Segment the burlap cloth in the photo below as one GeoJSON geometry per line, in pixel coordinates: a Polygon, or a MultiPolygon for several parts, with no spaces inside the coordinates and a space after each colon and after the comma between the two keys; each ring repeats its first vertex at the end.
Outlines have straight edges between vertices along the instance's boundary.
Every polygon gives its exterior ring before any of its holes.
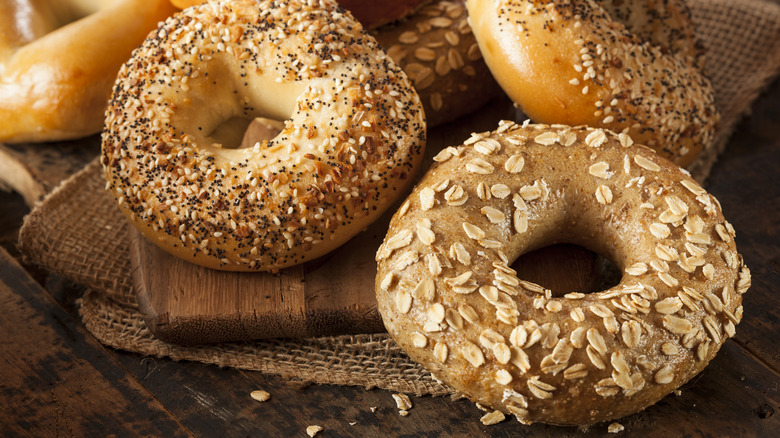
{"type": "MultiPolygon", "coordinates": [[[[171,345],[154,338],[147,328],[139,311],[131,284],[128,226],[105,190],[99,164],[95,161],[54,190],[27,218],[20,234],[20,249],[30,260],[83,286],[87,291],[81,300],[79,310],[85,326],[98,340],[109,346],[146,355],[201,362],[252,370],[320,383],[377,387],[416,394],[450,394],[450,389],[434,381],[428,372],[408,358],[385,333],[290,340],[271,340],[193,347],[171,345]]],[[[776,75],[780,66],[780,4],[763,0],[690,0],[697,30],[708,51],[708,71],[713,81],[722,118],[716,145],[717,152],[723,148],[736,124],[762,90],[776,75]]],[[[717,154],[713,154],[690,170],[701,180],[707,174],[717,154]]]]}

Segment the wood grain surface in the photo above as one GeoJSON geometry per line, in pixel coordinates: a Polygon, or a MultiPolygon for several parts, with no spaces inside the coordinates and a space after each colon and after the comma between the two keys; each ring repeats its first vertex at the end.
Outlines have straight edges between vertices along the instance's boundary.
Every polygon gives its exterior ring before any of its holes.
{"type": "MultiPolygon", "coordinates": [[[[374,290],[376,266],[374,254],[387,228],[387,218],[383,218],[340,248],[326,256],[299,266],[282,270],[278,274],[222,272],[196,266],[169,255],[132,230],[131,259],[138,302],[148,327],[158,337],[167,342],[184,345],[285,337],[303,337],[382,332],[384,328],[377,306],[374,290]]],[[[570,245],[557,245],[541,249],[518,259],[513,265],[521,277],[560,292],[595,290],[599,279],[597,255],[581,247],[570,245]]]]}
{"type": "Polygon", "coordinates": [[[33,206],[62,181],[85,166],[99,152],[99,142],[77,140],[36,144],[26,144],[8,145],[0,143],[0,187],[12,190],[20,194],[29,206],[33,206]]]}
{"type": "Polygon", "coordinates": [[[2,436],[22,435],[51,436],[48,432],[56,430],[67,436],[85,436],[98,425],[103,425],[119,433],[162,436],[181,430],[181,425],[169,416],[161,404],[153,402],[137,405],[137,400],[151,398],[150,392],[105,354],[99,343],[52,299],[10,256],[4,249],[0,248],[0,301],[4,314],[0,321],[0,332],[3,336],[2,344],[2,408],[0,412],[2,436]]]}

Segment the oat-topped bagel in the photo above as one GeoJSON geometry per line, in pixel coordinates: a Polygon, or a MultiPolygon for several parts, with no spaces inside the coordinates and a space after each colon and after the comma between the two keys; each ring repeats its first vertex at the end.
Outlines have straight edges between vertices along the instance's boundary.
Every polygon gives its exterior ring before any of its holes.
{"type": "Polygon", "coordinates": [[[370,29],[378,28],[382,26],[404,18],[412,14],[425,4],[431,2],[431,0],[374,0],[370,1],[364,0],[338,0],[338,3],[351,12],[356,19],[361,22],[365,28],[370,29]]]}
{"type": "Polygon", "coordinates": [[[482,405],[512,414],[524,423],[588,424],[624,416],[653,404],[698,373],[712,359],[726,338],[733,336],[742,315],[741,296],[750,286],[750,275],[735,247],[734,230],[722,215],[718,202],[679,168],[644,147],[631,146],[630,137],[599,129],[536,125],[522,127],[506,121],[494,132],[473,135],[464,145],[445,149],[392,219],[387,236],[378,251],[377,300],[387,330],[409,356],[429,369],[433,375],[482,405]],[[573,292],[557,297],[543,287],[520,279],[510,265],[522,253],[560,242],[576,243],[609,257],[623,273],[620,283],[607,290],[591,293],[573,292]]]}
{"type": "Polygon", "coordinates": [[[434,127],[475,111],[499,95],[501,90],[484,61],[469,22],[464,0],[438,0],[423,7],[415,13],[400,22],[380,27],[371,31],[381,45],[386,49],[388,54],[412,79],[424,105],[428,127],[434,127]]]}
{"type": "Polygon", "coordinates": [[[535,122],[594,126],[618,132],[625,130],[639,143],[644,144],[681,166],[688,166],[705,149],[711,147],[718,118],[714,94],[709,81],[697,66],[699,47],[693,35],[693,26],[688,10],[682,0],[626,0],[623,5],[612,0],[552,1],[512,0],[468,0],[469,19],[485,60],[496,79],[514,102],[535,122]]]}
{"type": "Polygon", "coordinates": [[[168,252],[203,266],[229,270],[275,270],[319,256],[348,240],[381,214],[408,187],[425,145],[425,122],[419,99],[406,75],[394,64],[354,19],[333,1],[212,1],[187,9],[166,21],[134,54],[120,72],[107,114],[102,157],[109,188],[124,212],[142,233],[168,252]],[[236,149],[248,119],[259,116],[285,121],[281,133],[250,148],[236,149]]]}

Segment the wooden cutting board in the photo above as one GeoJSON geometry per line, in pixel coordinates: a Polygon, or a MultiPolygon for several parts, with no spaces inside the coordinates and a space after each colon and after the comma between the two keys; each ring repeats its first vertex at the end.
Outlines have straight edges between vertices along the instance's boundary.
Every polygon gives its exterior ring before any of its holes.
{"type": "MultiPolygon", "coordinates": [[[[384,328],[377,307],[374,291],[376,267],[374,256],[389,222],[389,216],[379,221],[337,250],[321,258],[296,267],[285,269],[276,274],[223,272],[200,267],[169,255],[152,244],[133,229],[131,251],[135,285],[139,304],[149,329],[159,338],[167,342],[183,345],[287,337],[302,337],[382,332],[384,328]]],[[[513,265],[521,278],[541,284],[556,292],[583,291],[594,290],[599,279],[599,257],[581,247],[569,245],[556,245],[522,256],[513,265]]]]}
{"type": "MultiPolygon", "coordinates": [[[[193,265],[169,255],[149,242],[133,229],[132,234],[131,257],[138,302],[150,330],[162,340],[180,345],[286,337],[300,337],[378,332],[385,331],[375,303],[374,280],[376,271],[375,252],[384,237],[389,221],[395,209],[391,208],[382,218],[339,249],[321,258],[296,267],[285,269],[276,274],[222,272],[193,265]]],[[[521,278],[539,283],[555,291],[587,290],[594,287],[597,280],[597,256],[583,248],[557,245],[523,257],[514,264],[521,278]]],[[[440,127],[429,133],[427,153],[429,163],[434,154],[448,145],[459,144],[473,132],[494,129],[500,119],[515,118],[511,103],[501,100],[469,117],[468,123],[458,122],[440,127]]]]}

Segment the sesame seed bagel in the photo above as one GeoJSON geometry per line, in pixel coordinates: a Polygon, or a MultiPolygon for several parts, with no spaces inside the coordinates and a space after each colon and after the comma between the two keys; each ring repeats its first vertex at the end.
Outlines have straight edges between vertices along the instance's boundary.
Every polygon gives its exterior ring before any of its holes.
{"type": "Polygon", "coordinates": [[[700,40],[695,36],[695,28],[691,12],[684,0],[646,0],[641,2],[620,0],[594,0],[598,5],[602,7],[612,20],[621,24],[641,41],[649,42],[658,47],[662,53],[674,53],[689,62],[702,67],[704,63],[704,48],[700,40]]]}
{"type": "Polygon", "coordinates": [[[51,141],[78,138],[97,133],[103,127],[104,113],[117,72],[133,50],[158,23],[175,11],[166,0],[60,0],[54,1],[0,0],[0,141],[10,143],[51,141]]]}
{"type": "Polygon", "coordinates": [[[379,309],[388,332],[412,358],[430,370],[434,376],[484,406],[514,415],[523,423],[539,422],[567,425],[584,425],[625,416],[653,404],[703,370],[727,338],[733,336],[742,315],[742,295],[750,287],[750,274],[736,250],[733,227],[723,218],[719,204],[686,173],[648,148],[635,146],[628,135],[595,128],[536,125],[520,126],[504,121],[495,132],[475,134],[462,145],[444,149],[392,219],[386,237],[377,253],[376,291],[379,309]],[[518,255],[560,242],[576,243],[611,258],[623,273],[619,285],[593,294],[574,291],[558,297],[542,286],[518,278],[511,266],[518,255]]]}
{"type": "Polygon", "coordinates": [[[682,0],[626,1],[619,7],[609,0],[586,1],[468,0],[467,4],[472,27],[488,66],[509,97],[535,122],[603,127],[616,132],[625,131],[639,143],[646,145],[681,166],[687,166],[712,144],[718,117],[712,85],[698,67],[700,46],[695,41],[690,15],[682,0]]]}
{"type": "Polygon", "coordinates": [[[475,111],[499,95],[501,90],[484,61],[468,22],[464,0],[439,0],[423,7],[405,20],[377,28],[371,31],[381,45],[386,49],[388,54],[412,79],[424,106],[428,127],[434,127],[475,111]]]}
{"type": "Polygon", "coordinates": [[[172,254],[203,266],[226,270],[278,270],[322,255],[343,243],[376,219],[409,186],[423,153],[426,134],[423,110],[410,81],[350,15],[331,0],[277,2],[273,1],[212,1],[187,9],[167,20],[136,52],[119,73],[106,117],[102,155],[108,187],[129,219],[147,238],[172,254]],[[251,148],[237,148],[247,122],[255,116],[284,121],[284,128],[273,138],[256,142],[251,148]]]}

